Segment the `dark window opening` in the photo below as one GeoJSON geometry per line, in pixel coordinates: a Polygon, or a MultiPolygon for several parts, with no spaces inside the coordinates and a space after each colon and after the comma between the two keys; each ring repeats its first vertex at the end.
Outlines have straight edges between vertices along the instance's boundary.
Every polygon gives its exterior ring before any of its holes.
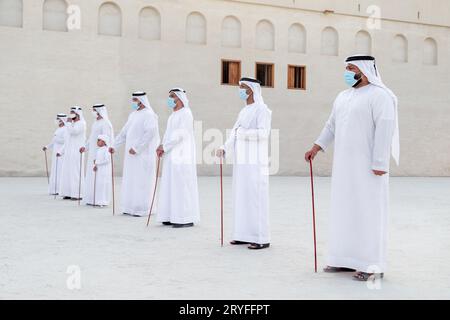
{"type": "Polygon", "coordinates": [[[222,84],[231,85],[238,85],[241,77],[241,62],[239,61],[234,61],[222,60],[222,84]]]}
{"type": "Polygon", "coordinates": [[[256,77],[260,82],[261,80],[261,86],[266,87],[274,87],[274,64],[258,63],[256,65],[256,77]]]}
{"type": "Polygon", "coordinates": [[[306,70],[305,66],[295,66],[289,65],[288,68],[288,89],[300,89],[305,90],[306,88],[306,70]]]}

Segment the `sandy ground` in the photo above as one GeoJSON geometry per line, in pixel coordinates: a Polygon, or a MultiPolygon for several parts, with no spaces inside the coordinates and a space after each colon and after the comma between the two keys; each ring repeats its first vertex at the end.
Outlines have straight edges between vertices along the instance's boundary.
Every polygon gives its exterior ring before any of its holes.
{"type": "MultiPolygon", "coordinates": [[[[219,217],[218,178],[202,176],[199,180],[202,222],[194,228],[177,230],[151,223],[150,229],[145,227],[146,219],[117,215],[113,217],[110,209],[96,209],[88,207],[78,207],[76,202],[56,200],[46,195],[46,178],[0,178],[0,299],[245,299],[450,299],[450,178],[392,178],[389,256],[390,268],[380,287],[373,288],[350,279],[350,275],[333,275],[313,272],[312,233],[309,182],[308,178],[290,177],[271,177],[271,209],[272,245],[271,249],[254,252],[243,247],[219,246],[219,217]]],[[[327,212],[329,206],[330,180],[326,178],[316,178],[319,266],[323,267],[326,244],[327,212]]],[[[231,181],[228,177],[225,181],[226,210],[225,219],[226,241],[230,241],[231,211],[230,187],[231,181]]]]}

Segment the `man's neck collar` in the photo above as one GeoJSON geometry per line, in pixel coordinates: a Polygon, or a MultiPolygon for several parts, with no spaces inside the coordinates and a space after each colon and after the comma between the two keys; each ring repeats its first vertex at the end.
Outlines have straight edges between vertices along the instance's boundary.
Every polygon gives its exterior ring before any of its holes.
{"type": "Polygon", "coordinates": [[[355,89],[359,89],[364,87],[370,84],[370,82],[365,83],[361,82],[358,86],[354,87],[355,89]]]}

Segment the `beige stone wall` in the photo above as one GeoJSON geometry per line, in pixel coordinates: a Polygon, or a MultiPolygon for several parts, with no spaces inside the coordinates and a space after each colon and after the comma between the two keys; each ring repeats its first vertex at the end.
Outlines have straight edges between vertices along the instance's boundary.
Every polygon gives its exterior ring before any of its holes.
{"type": "MultiPolygon", "coordinates": [[[[302,159],[304,152],[319,133],[329,114],[334,97],[345,88],[342,78],[345,57],[355,52],[355,34],[366,29],[372,37],[372,52],[376,57],[384,80],[400,98],[401,166],[393,169],[393,174],[408,176],[450,176],[450,50],[449,5],[447,1],[436,1],[438,5],[430,6],[428,1],[410,1],[407,10],[392,1],[378,1],[389,19],[381,21],[381,30],[367,30],[366,19],[353,11],[357,1],[297,1],[294,8],[290,4],[294,1],[150,0],[115,0],[122,13],[121,37],[98,35],[98,9],[103,0],[69,0],[69,4],[79,5],[81,9],[81,29],[64,32],[43,30],[42,0],[23,0],[23,28],[0,26],[0,106],[1,134],[0,175],[42,175],[44,167],[41,147],[52,137],[54,113],[67,111],[71,105],[81,105],[87,110],[93,103],[102,102],[107,105],[117,132],[123,125],[130,111],[129,94],[135,90],[147,90],[153,108],[160,116],[160,130],[164,132],[169,111],[165,105],[168,88],[181,85],[188,91],[194,116],[202,122],[202,129],[218,128],[223,131],[231,127],[242,105],[237,96],[237,87],[220,85],[221,58],[242,60],[242,74],[254,76],[255,61],[275,63],[275,87],[262,89],[266,102],[273,111],[273,128],[279,129],[280,143],[279,175],[307,175],[308,168],[302,159]],[[139,11],[146,5],[154,6],[161,15],[161,40],[144,40],[139,38],[139,11]],[[199,11],[207,21],[206,44],[186,44],[186,17],[193,11],[199,11]],[[223,48],[221,38],[222,20],[229,15],[237,17],[241,23],[243,45],[239,48],[223,48]],[[274,51],[255,50],[256,24],[265,18],[274,25],[274,51]],[[307,91],[287,90],[287,64],[307,65],[307,91]],[[307,32],[306,53],[288,53],[288,29],[294,23],[301,23],[307,32]],[[338,56],[321,56],[321,32],[327,26],[333,27],[339,34],[338,56]],[[408,40],[408,63],[392,62],[394,37],[400,33],[408,40]],[[438,45],[438,65],[423,65],[424,40],[431,36],[438,45]],[[424,21],[412,21],[419,8],[424,15],[424,21]],[[323,9],[335,10],[336,14],[322,14],[323,9]]],[[[316,165],[319,175],[330,175],[332,152],[321,157],[316,165]]],[[[199,174],[216,174],[216,166],[202,163],[199,167],[199,174]]],[[[92,116],[87,112],[88,125],[92,123],[92,116]]],[[[370,1],[359,1],[365,9],[370,1]]],[[[119,172],[122,161],[117,161],[119,172]]]]}
{"type": "Polygon", "coordinates": [[[377,6],[381,8],[383,20],[388,20],[409,22],[423,24],[439,25],[448,27],[450,22],[450,15],[449,4],[447,0],[433,0],[429,1],[423,0],[399,0],[395,1],[389,0],[303,0],[227,0],[230,1],[254,4],[305,10],[320,12],[327,10],[331,10],[338,15],[350,15],[366,17],[367,15],[366,9],[371,6],[377,6]]]}

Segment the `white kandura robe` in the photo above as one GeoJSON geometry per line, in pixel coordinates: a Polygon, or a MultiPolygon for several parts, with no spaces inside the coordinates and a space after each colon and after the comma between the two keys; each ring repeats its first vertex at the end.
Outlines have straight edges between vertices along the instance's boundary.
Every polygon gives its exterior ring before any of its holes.
{"type": "Polygon", "coordinates": [[[84,145],[86,138],[86,125],[85,121],[81,120],[74,123],[66,122],[66,129],[65,142],[62,151],[64,158],[62,169],[60,195],[64,197],[78,198],[79,194],[80,180],[80,156],[82,157],[81,166],[81,197],[83,197],[84,177],[84,155],[79,153],[79,149],[84,145]]]}
{"type": "Polygon", "coordinates": [[[87,167],[88,171],[92,171],[93,183],[95,180],[95,189],[93,187],[93,191],[95,190],[95,198],[92,199],[92,204],[103,206],[109,205],[111,194],[112,187],[111,185],[112,181],[111,176],[111,157],[107,146],[103,146],[105,147],[97,148],[96,154],[94,158],[97,169],[96,173],[93,170],[94,165],[93,164],[87,167]]]}
{"type": "Polygon", "coordinates": [[[66,127],[64,126],[63,127],[59,127],[55,130],[54,136],[50,144],[46,146],[48,150],[52,150],[51,163],[51,170],[49,180],[50,181],[49,186],[49,194],[53,195],[59,193],[61,177],[62,173],[63,157],[56,157],[56,154],[61,152],[63,147],[66,133],[66,127]]]}
{"type": "Polygon", "coordinates": [[[232,185],[234,220],[233,240],[262,244],[270,243],[269,212],[269,180],[268,157],[268,146],[271,127],[271,111],[263,104],[254,103],[246,106],[242,109],[229,137],[223,147],[227,155],[233,154],[233,181],[232,185]]]}
{"type": "MultiPolygon", "coordinates": [[[[110,122],[103,119],[99,119],[101,120],[97,120],[93,123],[90,136],[85,146],[87,153],[88,151],[87,167],[90,168],[93,166],[93,162],[95,158],[98,148],[97,144],[97,140],[99,135],[105,135],[109,137],[111,145],[113,145],[113,130],[112,126],[110,122]]],[[[93,195],[94,179],[94,175],[92,170],[87,170],[85,180],[85,185],[83,203],[88,204],[93,204],[93,195]]]]}
{"type": "Polygon", "coordinates": [[[170,222],[180,224],[195,223],[200,220],[198,191],[196,161],[196,151],[193,122],[193,116],[190,108],[185,107],[172,113],[168,119],[167,128],[163,140],[163,147],[164,151],[163,162],[163,167],[159,192],[157,221],[161,222],[170,222]]]}
{"type": "Polygon", "coordinates": [[[377,176],[371,170],[377,170],[389,172],[390,152],[395,124],[395,107],[392,97],[382,88],[370,84],[361,88],[356,89],[352,88],[340,93],[334,103],[333,111],[316,144],[325,149],[334,141],[334,156],[332,176],[330,219],[328,265],[338,267],[345,267],[371,273],[384,272],[386,267],[386,246],[387,238],[389,175],[377,176]]]}
{"type": "Polygon", "coordinates": [[[121,204],[122,212],[133,215],[142,216],[148,215],[152,193],[153,193],[156,176],[156,150],[160,142],[157,116],[146,108],[141,110],[132,112],[129,117],[127,122],[117,137],[115,143],[115,148],[125,143],[123,175],[121,191],[121,204]],[[132,155],[128,152],[132,147],[138,154],[132,155]]]}

